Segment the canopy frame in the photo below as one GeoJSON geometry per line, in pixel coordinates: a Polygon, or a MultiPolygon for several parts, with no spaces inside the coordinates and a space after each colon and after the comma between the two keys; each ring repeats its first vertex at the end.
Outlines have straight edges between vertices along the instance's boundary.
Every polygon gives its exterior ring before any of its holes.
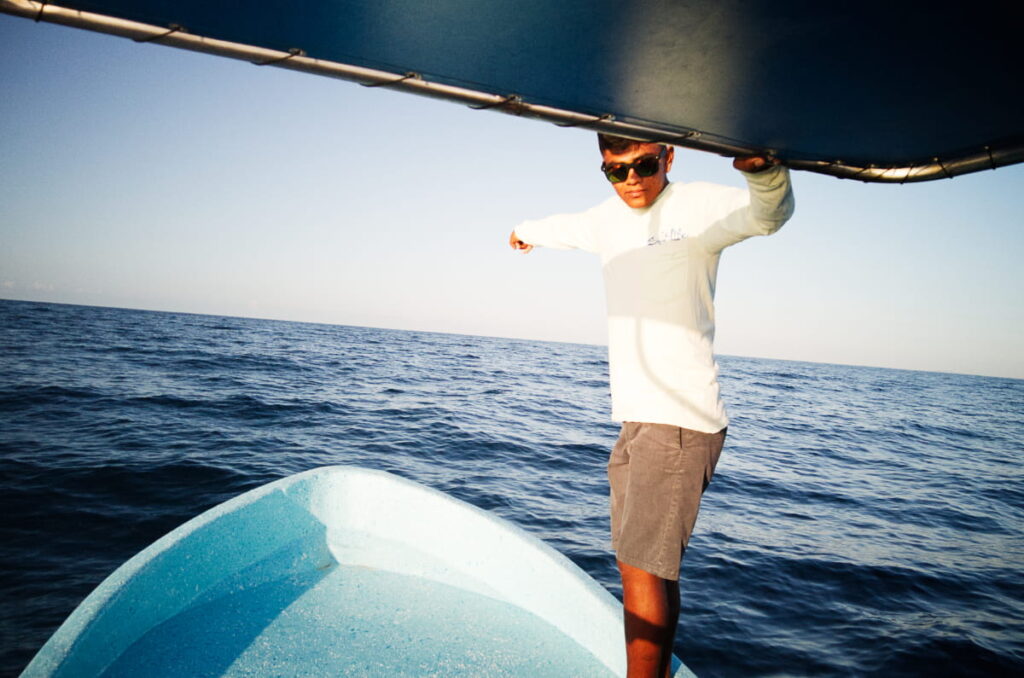
{"type": "Polygon", "coordinates": [[[783,157],[772,149],[751,146],[698,130],[643,125],[617,120],[613,114],[592,115],[530,102],[516,93],[496,94],[430,81],[415,72],[397,73],[309,57],[301,47],[281,51],[193,34],[182,25],[158,26],[51,4],[46,0],[0,0],[0,12],[29,19],[62,25],[219,56],[355,82],[368,87],[382,87],[463,104],[477,110],[493,110],[516,116],[538,119],[564,127],[577,127],[642,140],[712,152],[725,156],[765,154],[792,168],[864,182],[895,183],[919,182],[955,176],[1024,162],[1024,139],[1013,139],[997,146],[989,145],[951,157],[934,157],[929,161],[906,166],[859,165],[842,159],[816,160],[783,157]]]}

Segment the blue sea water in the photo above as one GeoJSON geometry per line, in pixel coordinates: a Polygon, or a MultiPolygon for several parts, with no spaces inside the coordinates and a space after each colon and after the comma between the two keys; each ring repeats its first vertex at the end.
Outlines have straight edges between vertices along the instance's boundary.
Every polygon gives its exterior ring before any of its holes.
{"type": "MultiPolygon", "coordinates": [[[[607,366],[603,347],[428,333],[7,301],[0,303],[0,675],[15,676],[78,602],[123,561],[179,524],[221,501],[277,478],[321,465],[354,464],[395,472],[494,512],[537,535],[571,558],[618,597],[620,590],[608,539],[605,462],[618,430],[608,419],[607,366]]],[[[724,356],[720,358],[721,380],[732,418],[725,450],[682,569],[683,611],[675,651],[700,676],[1024,676],[1024,381],[724,356]]]]}

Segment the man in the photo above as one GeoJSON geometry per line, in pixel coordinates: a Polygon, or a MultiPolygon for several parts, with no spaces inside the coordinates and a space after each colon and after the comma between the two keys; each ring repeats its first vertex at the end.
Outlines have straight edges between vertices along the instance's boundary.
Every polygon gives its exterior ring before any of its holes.
{"type": "Polygon", "coordinates": [[[623,584],[626,648],[629,678],[668,676],[680,605],[678,579],[681,560],[695,522],[702,493],[710,481],[723,446],[728,421],[720,395],[713,352],[714,320],[713,298],[719,258],[722,250],[751,236],[772,234],[791,216],[794,203],[787,170],[760,156],[736,158],[732,164],[746,176],[748,191],[705,183],[669,183],[667,176],[674,160],[674,148],[599,134],[602,169],[617,195],[585,212],[523,222],[511,232],[510,245],[526,254],[536,246],[590,251],[601,256],[607,298],[612,418],[623,426],[608,463],[613,544],[623,584]]]}

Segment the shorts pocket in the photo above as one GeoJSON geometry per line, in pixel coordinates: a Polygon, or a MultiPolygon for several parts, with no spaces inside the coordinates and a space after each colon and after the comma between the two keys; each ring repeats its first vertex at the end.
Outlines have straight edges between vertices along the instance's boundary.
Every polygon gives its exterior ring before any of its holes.
{"type": "Polygon", "coordinates": [[[686,464],[682,447],[681,431],[679,427],[662,424],[646,424],[642,434],[635,440],[630,453],[649,470],[670,474],[678,474],[684,472],[686,464]]]}

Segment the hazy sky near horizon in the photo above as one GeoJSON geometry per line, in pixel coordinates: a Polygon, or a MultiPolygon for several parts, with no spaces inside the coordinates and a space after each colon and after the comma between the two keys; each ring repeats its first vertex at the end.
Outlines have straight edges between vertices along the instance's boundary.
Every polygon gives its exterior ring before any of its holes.
{"type": "MultiPolygon", "coordinates": [[[[602,176],[593,133],[337,81],[0,15],[0,114],[5,122],[0,139],[0,298],[34,300],[604,344],[604,299],[598,259],[584,253],[543,251],[524,256],[507,249],[507,233],[522,219],[586,209],[612,194],[602,176]]],[[[955,372],[1024,378],[1024,165],[921,184],[871,185],[795,171],[796,215],[776,236],[748,240],[725,252],[719,271],[716,352],[724,354],[955,372]]],[[[671,178],[744,185],[726,157],[679,149],[671,178]]]]}

